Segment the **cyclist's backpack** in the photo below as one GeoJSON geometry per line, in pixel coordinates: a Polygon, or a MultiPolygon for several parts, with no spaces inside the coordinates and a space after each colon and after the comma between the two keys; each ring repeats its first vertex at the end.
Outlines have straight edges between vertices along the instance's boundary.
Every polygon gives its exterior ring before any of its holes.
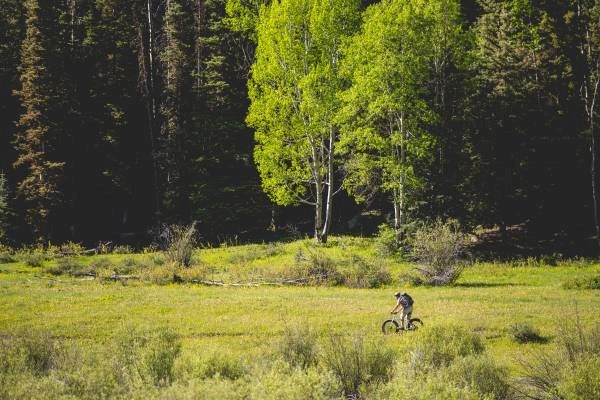
{"type": "Polygon", "coordinates": [[[406,304],[406,306],[411,306],[415,303],[414,302],[411,296],[407,294],[401,297],[403,297],[403,299],[402,303],[406,304]]]}

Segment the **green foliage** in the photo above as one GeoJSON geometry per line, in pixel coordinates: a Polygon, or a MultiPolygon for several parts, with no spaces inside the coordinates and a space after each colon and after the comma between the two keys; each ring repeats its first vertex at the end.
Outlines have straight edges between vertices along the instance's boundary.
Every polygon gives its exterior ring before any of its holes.
{"type": "Polygon", "coordinates": [[[478,335],[474,334],[463,328],[457,326],[449,325],[447,326],[435,326],[424,331],[417,339],[417,344],[411,352],[411,369],[419,373],[446,367],[458,358],[482,353],[484,349],[483,343],[478,335]]]}
{"type": "Polygon", "coordinates": [[[371,383],[385,383],[391,379],[395,369],[396,353],[381,341],[366,343],[362,337],[358,336],[350,338],[339,335],[332,335],[324,346],[321,362],[338,380],[345,396],[360,396],[361,390],[365,390],[363,385],[371,383]]]}
{"type": "Polygon", "coordinates": [[[535,328],[526,323],[515,323],[509,327],[509,332],[512,339],[520,343],[541,342],[545,340],[535,328]]]}
{"type": "Polygon", "coordinates": [[[389,268],[383,261],[378,259],[372,260],[355,255],[354,255],[343,262],[344,266],[340,269],[343,279],[344,285],[354,288],[376,288],[391,283],[392,280],[389,268]]]}
{"type": "Polygon", "coordinates": [[[14,250],[7,246],[0,243],[0,264],[7,263],[11,263],[15,261],[16,261],[16,256],[15,258],[14,250]]]}
{"type": "Polygon", "coordinates": [[[146,331],[133,329],[129,328],[122,332],[117,342],[117,355],[119,363],[127,374],[131,374],[136,379],[147,379],[157,386],[166,386],[171,384],[174,378],[174,364],[181,350],[181,344],[178,336],[168,329],[164,328],[152,331],[146,331]]]}
{"type": "Polygon", "coordinates": [[[23,177],[18,183],[17,192],[27,203],[27,219],[32,228],[35,239],[41,241],[48,239],[51,232],[50,215],[60,201],[61,195],[59,183],[64,167],[64,161],[57,159],[58,121],[49,118],[60,103],[57,98],[58,89],[52,75],[53,67],[52,55],[56,49],[51,34],[56,12],[55,5],[37,0],[26,0],[25,7],[27,12],[25,37],[21,45],[20,77],[21,87],[17,92],[23,111],[18,120],[18,132],[15,139],[15,149],[18,155],[13,165],[24,172],[23,177]]]}
{"type": "Polygon", "coordinates": [[[596,325],[588,329],[584,328],[577,319],[576,321],[568,321],[567,325],[561,327],[559,331],[553,348],[545,349],[538,349],[530,360],[523,360],[521,363],[526,375],[520,386],[521,391],[527,395],[545,398],[575,399],[594,398],[600,393],[600,387],[597,379],[600,375],[600,325],[596,325]]]}
{"type": "Polygon", "coordinates": [[[562,399],[569,400],[582,400],[599,398],[600,394],[600,356],[597,354],[593,355],[585,355],[574,363],[571,370],[565,370],[564,375],[558,386],[557,390],[562,399]]]}
{"type": "Polygon", "coordinates": [[[344,183],[345,188],[360,202],[365,200],[371,193],[381,191],[391,195],[396,212],[395,221],[396,227],[404,223],[403,215],[406,211],[406,195],[420,186],[420,179],[415,173],[415,167],[418,162],[429,157],[434,140],[428,129],[436,117],[431,105],[427,100],[427,91],[423,82],[431,77],[430,63],[447,54],[436,54],[436,49],[450,53],[461,33],[459,22],[459,4],[455,1],[404,1],[388,0],[370,6],[365,13],[361,32],[353,37],[345,52],[344,75],[352,84],[342,95],[344,105],[337,117],[343,124],[339,150],[347,156],[345,169],[348,175],[344,183]],[[436,43],[440,35],[440,31],[452,33],[445,39],[444,47],[436,43]]]}
{"type": "Polygon", "coordinates": [[[205,378],[219,378],[233,380],[241,379],[247,372],[247,367],[242,359],[233,358],[226,354],[215,354],[204,361],[199,372],[199,377],[205,378]]]}
{"type": "Polygon", "coordinates": [[[316,365],[317,359],[317,339],[316,334],[307,327],[302,326],[286,326],[278,347],[279,352],[290,365],[295,367],[306,368],[316,365]]]}
{"type": "Polygon", "coordinates": [[[73,275],[71,276],[87,275],[91,273],[90,268],[86,268],[84,264],[71,257],[66,257],[64,258],[60,258],[57,260],[55,265],[51,264],[45,265],[43,269],[44,272],[54,275],[73,275]]]}
{"type": "Polygon", "coordinates": [[[43,263],[51,258],[46,250],[43,246],[36,246],[28,248],[23,248],[18,251],[16,255],[18,259],[27,265],[33,267],[42,267],[43,263]]]}
{"type": "Polygon", "coordinates": [[[471,389],[482,397],[499,400],[510,399],[511,393],[510,383],[507,369],[498,366],[494,360],[485,356],[474,356],[470,356],[459,358],[451,364],[446,373],[449,380],[459,387],[471,389]]]}
{"type": "Polygon", "coordinates": [[[296,263],[297,274],[302,278],[306,279],[310,284],[325,285],[336,285],[341,283],[343,279],[338,269],[336,262],[319,249],[311,249],[307,247],[303,250],[299,250],[296,255],[296,263]]]}
{"type": "Polygon", "coordinates": [[[378,233],[376,238],[377,248],[378,253],[385,256],[392,255],[402,254],[403,244],[396,230],[391,227],[387,224],[381,224],[378,228],[378,233]]]}
{"type": "Polygon", "coordinates": [[[600,289],[600,275],[594,275],[596,276],[589,277],[577,278],[571,279],[563,283],[563,287],[566,289],[581,289],[579,290],[586,289],[600,289]]]}
{"type": "Polygon", "coordinates": [[[442,285],[453,283],[460,275],[464,266],[464,258],[466,254],[467,240],[467,236],[460,231],[456,221],[443,222],[439,220],[428,226],[424,226],[416,231],[413,237],[408,240],[411,246],[411,255],[416,259],[420,266],[417,271],[421,273],[423,279],[426,283],[436,285],[442,285]]]}

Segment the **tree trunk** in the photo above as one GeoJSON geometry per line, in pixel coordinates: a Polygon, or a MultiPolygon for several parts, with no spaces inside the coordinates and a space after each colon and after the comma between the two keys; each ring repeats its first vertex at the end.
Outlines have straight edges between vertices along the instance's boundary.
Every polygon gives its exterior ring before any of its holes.
{"type": "MultiPolygon", "coordinates": [[[[156,159],[155,141],[154,136],[156,121],[156,105],[155,98],[154,75],[155,71],[154,66],[154,45],[153,34],[154,36],[152,17],[152,0],[147,0],[146,6],[148,37],[148,43],[147,58],[149,62],[148,68],[143,68],[147,71],[145,73],[146,87],[147,107],[149,136],[151,149],[151,153],[153,173],[155,213],[155,220],[156,226],[160,226],[161,221],[160,212],[160,200],[158,178],[158,169],[156,159]]],[[[142,56],[145,61],[146,57],[143,53],[142,56]]],[[[143,36],[139,39],[143,42],[143,36]]],[[[144,47],[142,42],[142,52],[144,47]]]]}
{"type": "Polygon", "coordinates": [[[599,248],[600,248],[600,232],[598,198],[597,167],[598,139],[596,136],[595,127],[593,118],[593,114],[591,114],[590,121],[591,145],[591,180],[592,190],[593,204],[594,220],[596,235],[596,241],[599,248]]]}
{"type": "Polygon", "coordinates": [[[328,179],[327,183],[328,187],[327,194],[325,216],[325,221],[321,236],[322,243],[326,243],[330,229],[332,221],[332,216],[334,189],[334,178],[333,157],[335,136],[333,127],[332,129],[331,127],[329,139],[328,160],[328,179]]]}
{"type": "Polygon", "coordinates": [[[314,144],[313,145],[312,151],[313,155],[312,167],[313,171],[313,176],[315,183],[315,194],[316,198],[315,205],[315,215],[314,238],[317,243],[322,243],[322,236],[323,222],[322,218],[323,204],[323,184],[321,180],[322,178],[320,172],[322,159],[318,153],[318,150],[314,144]]]}

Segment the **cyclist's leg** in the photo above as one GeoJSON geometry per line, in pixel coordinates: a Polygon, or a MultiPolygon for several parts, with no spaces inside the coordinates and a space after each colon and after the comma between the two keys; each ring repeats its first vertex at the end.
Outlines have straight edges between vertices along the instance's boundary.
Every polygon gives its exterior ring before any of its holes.
{"type": "Polygon", "coordinates": [[[409,306],[404,310],[404,314],[406,315],[406,326],[405,324],[406,329],[409,329],[411,326],[411,320],[413,308],[412,306],[413,305],[409,306]]]}
{"type": "Polygon", "coordinates": [[[405,317],[405,311],[403,307],[400,313],[400,323],[401,329],[404,329],[405,327],[404,321],[405,317]]]}

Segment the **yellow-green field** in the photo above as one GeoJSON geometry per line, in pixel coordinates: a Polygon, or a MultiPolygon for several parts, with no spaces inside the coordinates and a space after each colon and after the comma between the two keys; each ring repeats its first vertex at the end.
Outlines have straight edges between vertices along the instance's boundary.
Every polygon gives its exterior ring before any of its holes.
{"type": "MultiPolygon", "coordinates": [[[[0,335],[5,338],[33,331],[44,331],[54,337],[87,346],[101,346],[127,327],[149,328],[169,327],[182,339],[182,358],[207,357],[212,354],[227,354],[250,362],[271,351],[286,328],[303,326],[309,328],[323,338],[336,334],[351,336],[358,333],[368,339],[381,337],[380,328],[394,304],[393,292],[404,288],[415,300],[414,315],[425,322],[424,330],[385,338],[385,343],[401,352],[419,335],[435,326],[458,324],[480,336],[488,351],[499,365],[506,365],[514,377],[520,373],[516,360],[528,355],[532,348],[551,346],[560,324],[573,324],[577,317],[585,328],[600,321],[600,291],[563,289],[564,282],[600,275],[600,262],[561,262],[554,266],[544,265],[532,261],[508,264],[475,263],[464,272],[456,284],[449,287],[410,287],[399,281],[400,274],[413,268],[410,264],[395,261],[392,257],[379,257],[373,243],[369,239],[336,239],[323,251],[333,258],[347,257],[349,253],[381,258],[392,272],[392,283],[377,289],[356,289],[343,287],[287,286],[232,287],[212,287],[191,283],[159,285],[131,280],[124,282],[101,282],[97,279],[47,274],[44,266],[57,261],[48,261],[40,267],[29,267],[20,262],[0,264],[0,335]],[[509,327],[515,323],[526,323],[539,331],[547,341],[535,344],[519,344],[512,340],[509,327]]],[[[275,276],[273,272],[293,264],[298,251],[308,245],[306,240],[283,245],[277,251],[265,250],[269,245],[257,245],[197,250],[194,257],[211,279],[256,281],[258,276],[275,276]]],[[[78,261],[87,265],[100,256],[118,264],[129,258],[145,260],[158,254],[79,256],[78,261]]]]}

